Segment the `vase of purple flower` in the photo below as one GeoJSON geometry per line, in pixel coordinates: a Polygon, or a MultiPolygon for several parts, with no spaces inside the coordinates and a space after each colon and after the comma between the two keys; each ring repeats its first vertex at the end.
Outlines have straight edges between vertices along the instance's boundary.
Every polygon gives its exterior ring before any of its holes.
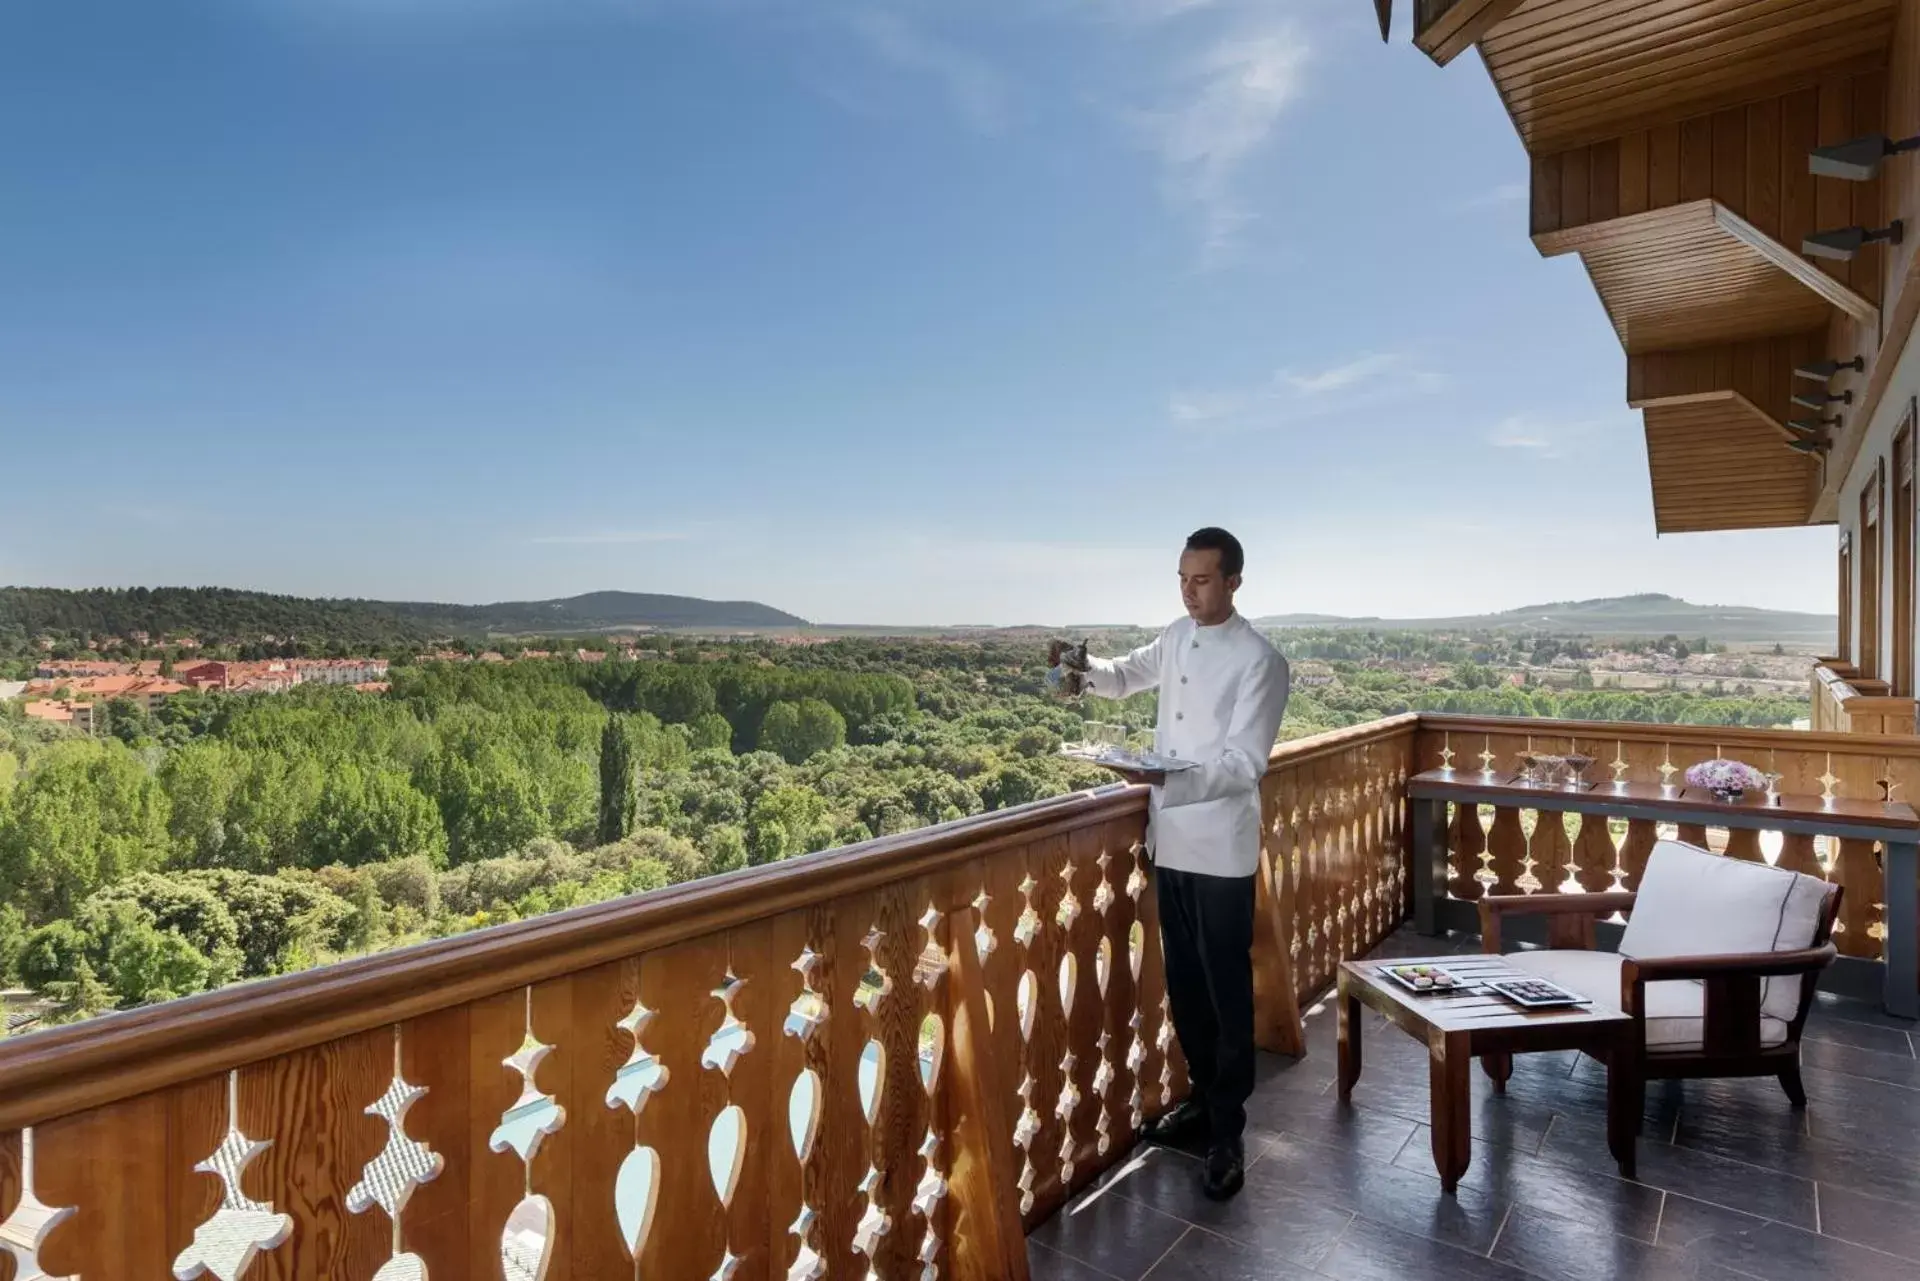
{"type": "Polygon", "coordinates": [[[1692,765],[1684,774],[1688,786],[1710,791],[1721,801],[1739,801],[1748,790],[1765,790],[1769,784],[1768,776],[1753,767],[1737,761],[1721,758],[1717,758],[1692,765]]]}

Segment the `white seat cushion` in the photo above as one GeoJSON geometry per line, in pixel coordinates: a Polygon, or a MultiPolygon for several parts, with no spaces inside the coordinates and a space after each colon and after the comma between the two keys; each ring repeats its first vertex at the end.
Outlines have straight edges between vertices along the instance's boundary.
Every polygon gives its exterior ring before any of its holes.
{"type": "MultiPolygon", "coordinates": [[[[1639,959],[1792,951],[1812,947],[1828,886],[1825,881],[1768,865],[1720,855],[1677,841],[1660,841],[1652,851],[1618,951],[1639,959]]],[[[1798,1013],[1802,981],[1798,976],[1762,979],[1762,1013],[1789,1023],[1798,1013]]]]}
{"type": "MultiPolygon", "coordinates": [[[[1647,984],[1645,1005],[1646,1047],[1650,1053],[1698,1052],[1704,1044],[1704,986],[1696,982],[1660,982],[1647,984]]],[[[1537,950],[1509,954],[1505,959],[1519,969],[1548,980],[1577,993],[1616,1007],[1620,1002],[1620,974],[1622,958],[1614,953],[1578,950],[1537,950]]],[[[1763,1013],[1760,1041],[1763,1048],[1785,1044],[1789,1022],[1763,1013]]]]}

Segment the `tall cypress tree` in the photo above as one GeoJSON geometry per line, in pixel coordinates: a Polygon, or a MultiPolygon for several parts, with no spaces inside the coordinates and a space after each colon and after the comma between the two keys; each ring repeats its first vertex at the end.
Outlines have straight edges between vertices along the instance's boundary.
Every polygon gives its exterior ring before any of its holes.
{"type": "Polygon", "coordinates": [[[598,834],[600,844],[611,844],[623,839],[632,832],[637,810],[634,745],[629,717],[617,713],[609,716],[602,735],[600,764],[601,782],[598,834]]]}

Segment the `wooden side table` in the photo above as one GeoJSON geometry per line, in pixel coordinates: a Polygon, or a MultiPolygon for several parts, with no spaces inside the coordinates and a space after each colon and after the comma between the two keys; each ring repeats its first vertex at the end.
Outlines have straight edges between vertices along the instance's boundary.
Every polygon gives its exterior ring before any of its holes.
{"type": "Polygon", "coordinates": [[[1503,1090],[1511,1054],[1575,1049],[1608,1063],[1608,1146],[1624,1178],[1635,1174],[1635,1150],[1642,1108],[1635,1023],[1617,1008],[1617,994],[1579,993],[1596,999],[1589,1005],[1542,1010],[1527,1010],[1477,987],[1496,978],[1532,978],[1495,956],[1462,956],[1343,962],[1338,975],[1338,1096],[1345,1107],[1362,1069],[1361,1005],[1369,1006],[1430,1048],[1430,1114],[1433,1156],[1445,1190],[1452,1194],[1471,1163],[1470,1072],[1472,1058],[1492,1055],[1486,1066],[1497,1090],[1503,1090]],[[1388,965],[1441,966],[1462,980],[1460,992],[1415,993],[1382,972],[1388,965]]]}

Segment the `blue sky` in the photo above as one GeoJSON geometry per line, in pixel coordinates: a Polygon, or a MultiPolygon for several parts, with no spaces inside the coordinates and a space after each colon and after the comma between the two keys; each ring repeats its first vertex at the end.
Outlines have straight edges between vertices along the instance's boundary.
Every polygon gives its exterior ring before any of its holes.
{"type": "Polygon", "coordinates": [[[1831,608],[1831,530],[1654,538],[1639,418],[1623,406],[1623,357],[1576,259],[1541,260],[1525,238],[1524,153],[1472,54],[1442,72],[1403,43],[1384,49],[1362,0],[65,0],[0,9],[0,457],[10,476],[0,529],[0,582],[58,585],[210,583],[310,594],[477,601],[617,588],[761,599],[823,622],[1159,621],[1178,611],[1172,561],[1191,527],[1224,523],[1250,547],[1245,609],[1417,615],[1657,589],[1705,602],[1831,608]]]}

